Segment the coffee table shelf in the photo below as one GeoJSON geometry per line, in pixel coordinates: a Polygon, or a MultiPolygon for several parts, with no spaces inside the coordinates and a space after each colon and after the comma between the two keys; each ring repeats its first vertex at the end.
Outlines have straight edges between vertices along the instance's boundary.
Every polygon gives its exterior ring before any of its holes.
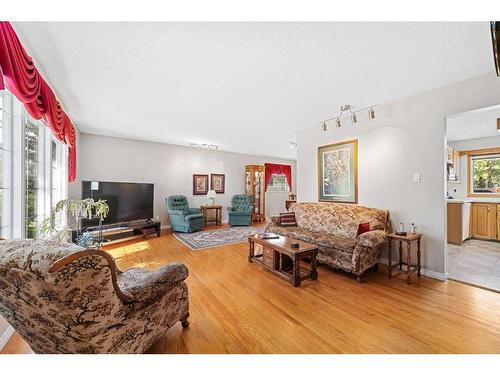
{"type": "Polygon", "coordinates": [[[316,246],[302,241],[294,240],[281,236],[274,239],[264,239],[256,235],[248,236],[249,246],[249,252],[248,261],[251,263],[255,261],[263,265],[263,266],[277,275],[291,282],[296,287],[300,286],[302,280],[315,280],[318,278],[316,261],[318,250],[316,246]],[[300,262],[305,259],[310,259],[310,268],[303,267],[300,262]],[[255,253],[255,244],[262,246],[262,253],[255,253]],[[292,243],[299,243],[299,248],[292,248],[292,243]]]}

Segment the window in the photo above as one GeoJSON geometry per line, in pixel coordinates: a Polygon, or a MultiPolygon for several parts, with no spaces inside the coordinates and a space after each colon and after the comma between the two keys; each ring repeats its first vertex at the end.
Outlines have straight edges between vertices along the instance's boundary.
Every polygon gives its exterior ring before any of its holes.
{"type": "Polygon", "coordinates": [[[500,154],[492,154],[488,155],[482,155],[472,156],[470,159],[470,167],[471,172],[470,181],[472,186],[472,190],[470,193],[476,194],[493,195],[500,195],[500,154]]]}
{"type": "MultiPolygon", "coordinates": [[[[49,217],[55,208],[57,202],[66,196],[66,159],[63,144],[55,139],[48,128],[40,121],[33,120],[28,116],[25,116],[25,133],[24,137],[25,145],[25,234],[27,238],[39,238],[38,228],[43,220],[49,217]]],[[[58,212],[55,218],[55,226],[59,227],[64,224],[64,212],[58,212]]]]}
{"type": "MultiPolygon", "coordinates": [[[[67,197],[67,147],[53,136],[49,128],[40,121],[32,119],[26,112],[22,103],[6,90],[0,90],[0,237],[7,238],[36,238],[40,235],[38,229],[41,222],[50,215],[57,202],[67,197]]],[[[56,214],[56,226],[65,226],[65,217],[63,212],[56,214]]]]}
{"type": "Polygon", "coordinates": [[[285,175],[277,174],[271,174],[271,179],[267,187],[267,191],[284,192],[288,192],[289,190],[287,180],[285,175]]]}
{"type": "Polygon", "coordinates": [[[11,216],[12,212],[12,144],[11,138],[12,134],[11,130],[12,126],[12,108],[11,97],[7,91],[3,90],[0,93],[0,237],[5,238],[12,238],[12,220],[11,216]]]}

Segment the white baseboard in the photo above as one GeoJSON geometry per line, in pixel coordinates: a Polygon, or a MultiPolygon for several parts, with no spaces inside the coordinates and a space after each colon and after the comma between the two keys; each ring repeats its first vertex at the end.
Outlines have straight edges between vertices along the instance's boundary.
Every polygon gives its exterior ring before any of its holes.
{"type": "Polygon", "coordinates": [[[4,332],[0,337],[0,350],[2,350],[6,345],[11,337],[15,331],[12,326],[9,325],[4,332]]]}
{"type": "MultiPolygon", "coordinates": [[[[441,281],[445,281],[448,279],[448,275],[444,273],[441,273],[423,268],[421,270],[422,275],[423,275],[430,278],[436,279],[441,281]]],[[[388,265],[388,259],[386,258],[381,258],[379,262],[381,264],[388,265]]]]}

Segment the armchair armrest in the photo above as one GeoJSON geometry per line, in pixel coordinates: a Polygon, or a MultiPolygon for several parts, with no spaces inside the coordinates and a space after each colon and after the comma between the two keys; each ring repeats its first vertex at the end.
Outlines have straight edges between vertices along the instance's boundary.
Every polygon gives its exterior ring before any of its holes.
{"type": "Polygon", "coordinates": [[[170,210],[172,209],[168,210],[168,214],[181,216],[185,216],[185,212],[181,210],[170,210]]]}
{"type": "Polygon", "coordinates": [[[123,292],[133,297],[134,301],[145,302],[154,300],[161,295],[167,290],[186,279],[188,275],[188,269],[184,264],[176,262],[164,266],[156,271],[148,271],[137,268],[132,268],[120,275],[119,284],[123,292]]]}
{"type": "Polygon", "coordinates": [[[235,209],[231,206],[228,206],[227,208],[228,212],[233,212],[234,210],[235,209]]]}
{"type": "Polygon", "coordinates": [[[189,208],[189,214],[199,214],[201,213],[201,209],[197,208],[189,208]]]}
{"type": "Polygon", "coordinates": [[[360,245],[368,247],[372,247],[374,248],[378,246],[385,241],[386,236],[386,232],[382,230],[371,230],[373,231],[369,231],[362,234],[357,237],[357,243],[360,245]]]}

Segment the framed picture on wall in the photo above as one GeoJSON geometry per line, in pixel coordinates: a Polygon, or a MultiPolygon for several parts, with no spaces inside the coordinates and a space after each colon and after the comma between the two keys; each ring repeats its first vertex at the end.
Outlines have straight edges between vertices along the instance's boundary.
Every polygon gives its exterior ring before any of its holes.
{"type": "Polygon", "coordinates": [[[225,174],[211,174],[211,180],[210,182],[211,190],[213,190],[218,194],[223,194],[225,191],[225,174]]]}
{"type": "Polygon", "coordinates": [[[209,182],[208,179],[208,175],[197,174],[193,174],[193,195],[206,195],[208,192],[208,187],[209,182]]]}
{"type": "Polygon", "coordinates": [[[318,147],[318,200],[322,202],[334,202],[357,203],[358,199],[358,168],[357,164],[358,140],[350,140],[348,141],[318,147]]]}

